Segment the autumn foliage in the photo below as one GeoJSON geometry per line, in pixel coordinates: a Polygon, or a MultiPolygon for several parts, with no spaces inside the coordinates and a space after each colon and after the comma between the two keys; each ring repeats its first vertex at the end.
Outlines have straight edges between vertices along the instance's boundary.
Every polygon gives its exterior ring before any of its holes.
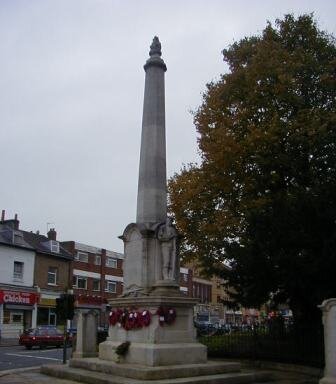
{"type": "Polygon", "coordinates": [[[174,215],[178,229],[184,237],[182,248],[183,258],[197,257],[208,274],[216,273],[224,277],[237,292],[236,299],[243,305],[259,305],[271,300],[275,303],[289,303],[297,317],[312,315],[323,299],[336,296],[336,65],[336,49],[333,37],[318,29],[312,15],[295,16],[287,15],[282,19],[267,25],[261,35],[246,38],[233,44],[223,51],[224,61],[229,65],[229,72],[221,76],[219,81],[208,84],[202,104],[196,112],[194,118],[202,161],[200,165],[194,164],[186,166],[170,180],[169,186],[171,211],[174,215]],[[232,267],[231,271],[220,267],[224,261],[232,267]]]}

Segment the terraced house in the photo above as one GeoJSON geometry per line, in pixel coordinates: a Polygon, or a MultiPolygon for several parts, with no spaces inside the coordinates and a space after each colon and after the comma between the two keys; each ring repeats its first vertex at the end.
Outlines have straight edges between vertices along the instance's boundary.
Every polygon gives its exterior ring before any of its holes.
{"type": "Polygon", "coordinates": [[[56,233],[54,229],[50,230],[46,236],[31,232],[20,230],[17,214],[14,219],[5,220],[5,212],[2,211],[0,226],[0,323],[1,337],[6,338],[16,337],[25,329],[42,324],[56,325],[57,320],[55,313],[56,298],[63,292],[68,289],[70,280],[72,255],[62,247],[56,239],[56,233]]]}

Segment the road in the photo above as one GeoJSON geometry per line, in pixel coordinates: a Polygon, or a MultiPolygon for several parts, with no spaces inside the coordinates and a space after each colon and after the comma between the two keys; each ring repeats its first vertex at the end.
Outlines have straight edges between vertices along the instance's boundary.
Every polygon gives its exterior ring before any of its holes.
{"type": "MultiPolygon", "coordinates": [[[[0,371],[22,368],[29,367],[39,366],[43,364],[58,363],[62,364],[63,358],[63,348],[58,348],[51,347],[44,349],[40,349],[36,347],[28,351],[22,346],[16,346],[4,347],[4,346],[0,348],[0,371]]],[[[71,348],[67,348],[67,360],[71,355],[71,348]]]]}

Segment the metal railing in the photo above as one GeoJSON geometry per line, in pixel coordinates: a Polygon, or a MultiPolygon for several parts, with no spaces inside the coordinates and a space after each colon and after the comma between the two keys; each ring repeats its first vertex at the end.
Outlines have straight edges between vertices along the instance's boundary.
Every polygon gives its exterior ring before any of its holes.
{"type": "Polygon", "coordinates": [[[199,337],[199,341],[208,347],[208,357],[243,358],[257,360],[267,360],[277,362],[305,365],[320,368],[324,368],[324,351],[323,326],[291,325],[293,326],[271,327],[267,326],[263,327],[239,328],[232,330],[209,330],[209,335],[201,334],[199,337]]]}

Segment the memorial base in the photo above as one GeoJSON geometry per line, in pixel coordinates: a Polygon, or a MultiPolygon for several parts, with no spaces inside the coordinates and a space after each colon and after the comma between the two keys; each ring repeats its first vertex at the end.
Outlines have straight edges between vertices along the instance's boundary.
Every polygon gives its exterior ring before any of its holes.
{"type": "Polygon", "coordinates": [[[131,364],[138,364],[152,367],[182,364],[188,364],[205,363],[207,359],[207,354],[206,347],[199,343],[150,344],[146,343],[132,343],[126,356],[119,358],[115,353],[115,349],[121,343],[117,342],[106,341],[99,347],[99,358],[103,360],[116,361],[131,364]]]}
{"type": "Polygon", "coordinates": [[[183,364],[170,366],[152,367],[130,364],[116,363],[104,361],[97,358],[89,359],[71,359],[69,366],[55,365],[45,365],[41,367],[42,373],[55,377],[88,384],[195,384],[237,384],[258,383],[269,381],[271,377],[270,372],[251,372],[241,371],[240,363],[234,362],[208,362],[204,364],[183,364]]]}
{"type": "Polygon", "coordinates": [[[131,310],[141,313],[145,310],[151,312],[151,321],[149,326],[138,329],[125,330],[123,327],[117,325],[109,327],[109,336],[106,341],[99,345],[99,358],[102,360],[117,361],[116,348],[126,341],[130,343],[128,351],[122,359],[122,361],[128,364],[138,364],[148,366],[160,366],[182,364],[205,363],[207,359],[207,351],[205,346],[197,342],[196,337],[196,331],[193,322],[193,308],[195,300],[182,295],[176,296],[160,296],[152,295],[152,296],[120,298],[112,300],[110,303],[112,310],[123,309],[131,310]],[[159,307],[173,310],[176,314],[175,320],[170,324],[161,321],[158,312],[159,307]]]}

